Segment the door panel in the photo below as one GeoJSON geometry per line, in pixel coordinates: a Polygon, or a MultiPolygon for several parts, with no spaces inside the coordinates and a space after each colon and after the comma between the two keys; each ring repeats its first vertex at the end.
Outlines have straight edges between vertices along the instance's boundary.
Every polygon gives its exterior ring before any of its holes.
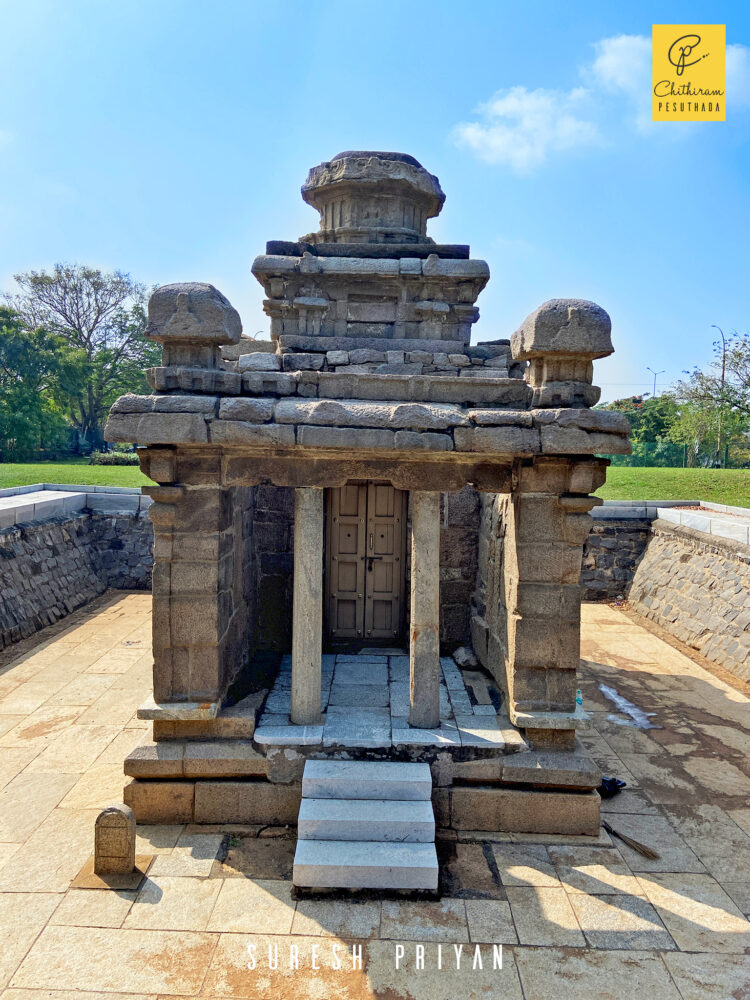
{"type": "Polygon", "coordinates": [[[366,595],[365,616],[365,638],[372,639],[394,640],[399,635],[403,597],[403,569],[404,561],[403,540],[405,536],[405,493],[387,484],[368,483],[367,538],[365,591],[366,595]]]}
{"type": "Polygon", "coordinates": [[[406,493],[383,483],[352,482],[341,488],[328,491],[326,620],[329,637],[336,639],[384,640],[393,643],[400,635],[403,617],[406,522],[406,493]]]}
{"type": "Polygon", "coordinates": [[[364,626],[364,587],[365,565],[361,557],[365,544],[367,488],[365,483],[353,483],[341,488],[328,491],[327,560],[327,620],[330,634],[335,637],[356,639],[362,637],[364,626]]]}

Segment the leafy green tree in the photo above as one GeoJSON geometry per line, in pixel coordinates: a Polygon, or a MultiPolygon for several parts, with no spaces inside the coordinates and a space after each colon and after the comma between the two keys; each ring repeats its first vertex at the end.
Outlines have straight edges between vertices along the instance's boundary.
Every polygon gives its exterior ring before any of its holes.
{"type": "Polygon", "coordinates": [[[93,448],[101,447],[103,426],[109,408],[117,397],[125,391],[148,392],[142,370],[158,363],[160,348],[145,339],[146,311],[146,289],[127,274],[117,271],[110,273],[81,265],[60,263],[49,271],[31,271],[15,275],[20,292],[5,296],[27,330],[43,329],[60,338],[68,351],[65,371],[60,373],[60,387],[67,399],[67,411],[72,424],[93,448]]]}
{"type": "Polygon", "coordinates": [[[688,377],[677,384],[676,391],[679,398],[692,409],[686,411],[685,435],[690,435],[689,426],[696,435],[693,446],[699,450],[696,454],[710,450],[706,441],[697,431],[713,421],[713,466],[723,465],[729,448],[737,443],[738,434],[750,432],[750,334],[740,335],[735,331],[726,338],[718,326],[722,338],[713,343],[713,361],[703,370],[696,368],[686,373],[688,377]]]}
{"type": "Polygon", "coordinates": [[[726,464],[724,450],[728,455],[730,465],[743,466],[747,464],[750,442],[748,438],[749,424],[743,414],[736,410],[729,410],[721,416],[722,453],[717,461],[717,441],[720,429],[720,409],[716,406],[685,402],[680,405],[678,417],[669,429],[669,439],[686,448],[686,465],[690,467],[713,467],[719,464],[726,464]]]}
{"type": "Polygon", "coordinates": [[[678,416],[678,408],[675,398],[668,394],[655,397],[645,395],[629,397],[604,404],[600,408],[620,411],[626,415],[631,425],[631,440],[635,443],[654,443],[666,437],[670,426],[678,416]]]}
{"type": "Polygon", "coordinates": [[[17,460],[36,457],[41,452],[56,452],[66,447],[70,429],[63,410],[64,393],[60,385],[75,363],[64,340],[41,329],[25,331],[20,317],[8,308],[0,306],[0,459],[17,460]]]}

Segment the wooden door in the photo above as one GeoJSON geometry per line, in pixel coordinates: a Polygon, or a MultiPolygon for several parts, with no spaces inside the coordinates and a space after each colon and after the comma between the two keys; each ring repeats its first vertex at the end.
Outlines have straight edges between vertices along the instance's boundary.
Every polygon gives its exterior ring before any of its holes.
{"type": "Polygon", "coordinates": [[[406,493],[384,483],[358,481],[328,491],[327,518],[327,557],[326,616],[328,636],[332,639],[348,639],[366,642],[385,641],[391,644],[400,637],[403,623],[406,522],[406,493]]]}

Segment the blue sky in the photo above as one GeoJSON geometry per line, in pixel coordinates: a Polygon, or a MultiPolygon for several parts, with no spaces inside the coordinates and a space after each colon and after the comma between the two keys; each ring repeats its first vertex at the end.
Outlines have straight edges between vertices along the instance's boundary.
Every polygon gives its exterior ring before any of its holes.
{"type": "Polygon", "coordinates": [[[650,365],[665,385],[710,356],[713,322],[727,329],[750,330],[748,235],[750,231],[750,5],[743,3],[500,2],[320,0],[316,3],[219,0],[26,1],[0,2],[4,41],[0,115],[0,290],[13,289],[12,273],[65,260],[125,270],[148,285],[191,279],[211,281],[237,305],[247,334],[268,329],[250,264],[269,239],[294,239],[316,227],[316,215],[298,196],[308,168],[344,149],[393,149],[412,153],[441,180],[448,201],[429,233],[438,241],[471,243],[473,255],[488,260],[493,277],[481,297],[475,341],[509,336],[527,314],[548,297],[577,296],[594,299],[612,314],[615,356],[597,364],[595,380],[609,399],[651,388],[650,365]],[[650,36],[652,23],[727,23],[727,120],[725,124],[650,123],[650,36]]]}

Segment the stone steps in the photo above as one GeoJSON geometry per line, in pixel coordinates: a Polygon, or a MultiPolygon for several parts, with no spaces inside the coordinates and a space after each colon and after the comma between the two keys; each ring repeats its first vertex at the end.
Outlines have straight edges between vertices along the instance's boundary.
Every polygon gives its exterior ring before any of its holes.
{"type": "Polygon", "coordinates": [[[435,826],[431,797],[432,785],[429,765],[421,763],[307,760],[302,779],[302,799],[298,821],[298,839],[294,863],[293,882],[301,888],[324,888],[437,890],[438,866],[434,840],[435,826]]]}
{"type": "Polygon", "coordinates": [[[317,799],[302,799],[298,823],[298,838],[306,840],[404,842],[432,843],[435,838],[435,825],[432,804],[427,800],[411,800],[317,799]]]}
{"type": "Polygon", "coordinates": [[[432,783],[429,765],[425,763],[382,762],[378,761],[308,760],[305,765],[302,782],[302,797],[309,798],[395,800],[430,800],[432,791],[432,783]]]}
{"type": "Polygon", "coordinates": [[[383,842],[302,840],[297,843],[294,865],[294,885],[306,888],[393,889],[436,890],[438,881],[437,857],[434,844],[416,843],[395,844],[383,842]]]}

